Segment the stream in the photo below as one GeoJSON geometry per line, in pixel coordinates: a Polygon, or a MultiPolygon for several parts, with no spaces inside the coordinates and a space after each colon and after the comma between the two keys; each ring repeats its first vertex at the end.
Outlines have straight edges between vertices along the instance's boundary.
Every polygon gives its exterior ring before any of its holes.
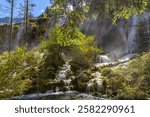
{"type": "MultiPolygon", "coordinates": [[[[57,72],[56,79],[54,80],[59,81],[63,80],[65,83],[65,88],[67,85],[67,91],[64,92],[59,90],[59,87],[56,87],[55,93],[53,90],[48,91],[44,93],[35,93],[24,95],[12,97],[11,100],[104,100],[103,98],[97,97],[91,95],[86,92],[84,93],[79,93],[81,92],[71,90],[71,78],[67,78],[67,74],[69,70],[70,72],[70,67],[71,67],[67,61],[62,67],[58,73],[57,72]]],[[[111,64],[114,64],[113,68],[114,67],[116,67],[120,65],[121,64],[125,64],[131,59],[135,57],[135,54],[129,54],[123,57],[122,57],[116,62],[111,61],[111,57],[110,59],[109,56],[105,55],[98,55],[97,60],[97,64],[96,62],[95,66],[100,67],[111,64]]],[[[102,77],[100,72],[96,72],[92,74],[95,78],[92,80],[96,80],[99,85],[99,87],[102,83],[102,77]]],[[[88,85],[90,88],[90,83],[88,85]]],[[[92,81],[91,82],[92,84],[92,81]]]]}
{"type": "Polygon", "coordinates": [[[80,93],[76,91],[68,91],[64,92],[52,92],[40,93],[36,93],[19,96],[13,97],[12,96],[11,100],[104,100],[103,98],[95,97],[91,95],[89,95],[85,93],[80,93]]]}
{"type": "Polygon", "coordinates": [[[103,100],[103,98],[97,97],[91,95],[86,93],[82,93],[75,91],[70,90],[71,84],[71,79],[69,78],[67,78],[67,72],[70,71],[70,67],[71,67],[67,61],[62,67],[56,76],[56,81],[60,81],[63,80],[65,84],[65,87],[69,87],[66,89],[68,90],[64,92],[59,90],[59,87],[56,87],[55,92],[52,90],[48,91],[44,93],[36,93],[24,95],[12,97],[11,100],[103,100]]]}

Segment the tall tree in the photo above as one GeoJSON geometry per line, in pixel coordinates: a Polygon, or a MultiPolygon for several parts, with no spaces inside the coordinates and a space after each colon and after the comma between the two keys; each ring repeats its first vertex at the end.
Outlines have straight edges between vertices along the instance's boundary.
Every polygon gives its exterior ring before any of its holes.
{"type": "Polygon", "coordinates": [[[31,11],[33,10],[33,6],[34,7],[37,5],[33,3],[29,3],[32,1],[26,0],[25,1],[25,8],[24,6],[25,10],[24,15],[25,22],[24,20],[25,24],[25,44],[27,42],[28,38],[28,29],[29,19],[31,15],[31,11]]]}
{"type": "Polygon", "coordinates": [[[26,0],[25,3],[25,39],[26,43],[28,39],[28,21],[29,7],[29,0],[26,0]]]}
{"type": "Polygon", "coordinates": [[[5,0],[9,3],[10,3],[11,8],[10,17],[10,32],[9,45],[9,52],[11,49],[11,45],[10,44],[13,37],[13,20],[14,6],[14,0],[5,0]]]}

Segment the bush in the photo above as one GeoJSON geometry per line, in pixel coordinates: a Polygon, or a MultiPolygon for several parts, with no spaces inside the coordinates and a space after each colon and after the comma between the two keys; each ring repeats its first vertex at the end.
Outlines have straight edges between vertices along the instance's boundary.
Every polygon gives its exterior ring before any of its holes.
{"type": "MultiPolygon", "coordinates": [[[[28,67],[28,63],[26,63],[27,56],[26,51],[26,50],[21,48],[17,48],[17,50],[10,53],[6,52],[1,55],[0,58],[0,90],[0,98],[10,97],[11,96],[16,95],[20,95],[30,87],[31,81],[29,77],[26,73],[25,71],[27,71],[28,67]]],[[[28,62],[30,63],[29,60],[28,62]]]]}
{"type": "Polygon", "coordinates": [[[101,69],[102,76],[107,76],[113,71],[109,68],[103,68],[105,69],[101,69]]]}
{"type": "Polygon", "coordinates": [[[145,53],[141,56],[138,56],[136,59],[132,60],[132,61],[127,68],[120,68],[112,72],[108,75],[107,74],[107,78],[105,81],[107,85],[106,86],[106,92],[109,98],[110,97],[116,99],[148,99],[150,96],[150,60],[150,53],[145,53]]]}

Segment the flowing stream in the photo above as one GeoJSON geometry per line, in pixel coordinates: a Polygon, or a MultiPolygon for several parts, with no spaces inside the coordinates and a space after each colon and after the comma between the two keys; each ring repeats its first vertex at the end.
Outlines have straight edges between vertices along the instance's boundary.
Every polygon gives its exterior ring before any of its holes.
{"type": "Polygon", "coordinates": [[[42,100],[40,99],[45,100],[77,100],[75,99],[82,100],[103,100],[103,98],[97,97],[95,97],[91,95],[84,93],[78,93],[80,92],[70,90],[71,85],[70,82],[71,84],[71,79],[69,78],[67,78],[67,74],[70,70],[70,66],[71,67],[67,61],[60,70],[56,76],[56,81],[63,81],[65,82],[65,86],[67,86],[68,91],[62,92],[64,91],[59,91],[59,87],[56,87],[55,93],[53,90],[48,91],[44,93],[36,93],[24,95],[13,97],[10,99],[15,100],[42,100]]]}

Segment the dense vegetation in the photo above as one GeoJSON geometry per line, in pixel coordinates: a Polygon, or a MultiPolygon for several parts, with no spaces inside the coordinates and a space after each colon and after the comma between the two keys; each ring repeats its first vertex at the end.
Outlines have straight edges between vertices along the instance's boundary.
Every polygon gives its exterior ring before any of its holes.
{"type": "Polygon", "coordinates": [[[115,99],[148,99],[150,96],[150,59],[150,53],[144,53],[141,55],[137,56],[135,60],[132,60],[130,64],[127,67],[123,68],[119,68],[106,74],[104,78],[106,83],[106,93],[108,97],[112,97],[115,99]]]}
{"type": "Polygon", "coordinates": [[[65,63],[65,58],[64,60],[62,53],[66,53],[67,57],[71,59],[72,64],[76,64],[85,68],[89,67],[93,62],[95,54],[101,51],[95,47],[92,43],[94,38],[92,37],[87,37],[83,34],[77,29],[74,29],[74,33],[70,33],[71,30],[67,30],[63,33],[60,26],[56,25],[55,28],[50,29],[49,35],[50,39],[44,41],[40,44],[38,48],[28,51],[26,49],[22,48],[18,48],[14,51],[10,52],[4,52],[0,57],[0,62],[1,60],[0,67],[0,77],[1,89],[0,87],[1,93],[1,98],[15,95],[19,95],[27,91],[28,92],[35,92],[40,91],[42,92],[51,89],[55,89],[59,83],[53,81],[55,78],[57,73],[61,66],[65,63]]]}
{"type": "Polygon", "coordinates": [[[40,16],[42,20],[49,20],[49,19],[53,21],[52,26],[48,28],[46,27],[42,28],[38,22],[35,28],[39,27],[40,36],[38,37],[40,41],[39,45],[31,50],[26,49],[26,46],[22,47],[18,47],[17,49],[10,52],[3,52],[0,56],[0,99],[4,99],[9,98],[13,96],[36,92],[45,92],[48,90],[55,90],[57,86],[63,91],[65,91],[65,84],[63,80],[59,81],[55,80],[57,74],[63,65],[67,62],[71,65],[71,71],[67,75],[73,76],[71,84],[74,87],[71,89],[81,92],[87,92],[100,97],[115,99],[146,99],[150,98],[150,54],[149,52],[138,55],[135,59],[130,62],[128,66],[118,68],[114,70],[109,66],[104,68],[97,68],[93,67],[94,62],[97,54],[102,53],[102,48],[98,48],[94,42],[94,36],[87,36],[80,31],[80,27],[83,22],[89,17],[97,18],[97,16],[102,16],[102,18],[110,18],[114,24],[121,18],[127,19],[132,16],[143,12],[148,4],[148,0],[99,0],[101,1],[95,0],[54,0],[51,7],[47,9],[46,13],[40,16]],[[92,73],[96,72],[100,72],[102,79],[102,84],[98,84],[92,73]],[[64,24],[59,24],[60,18],[65,18],[64,24]],[[45,39],[43,34],[47,31],[49,36],[45,39]],[[68,7],[70,4],[72,8],[68,7]]]}

